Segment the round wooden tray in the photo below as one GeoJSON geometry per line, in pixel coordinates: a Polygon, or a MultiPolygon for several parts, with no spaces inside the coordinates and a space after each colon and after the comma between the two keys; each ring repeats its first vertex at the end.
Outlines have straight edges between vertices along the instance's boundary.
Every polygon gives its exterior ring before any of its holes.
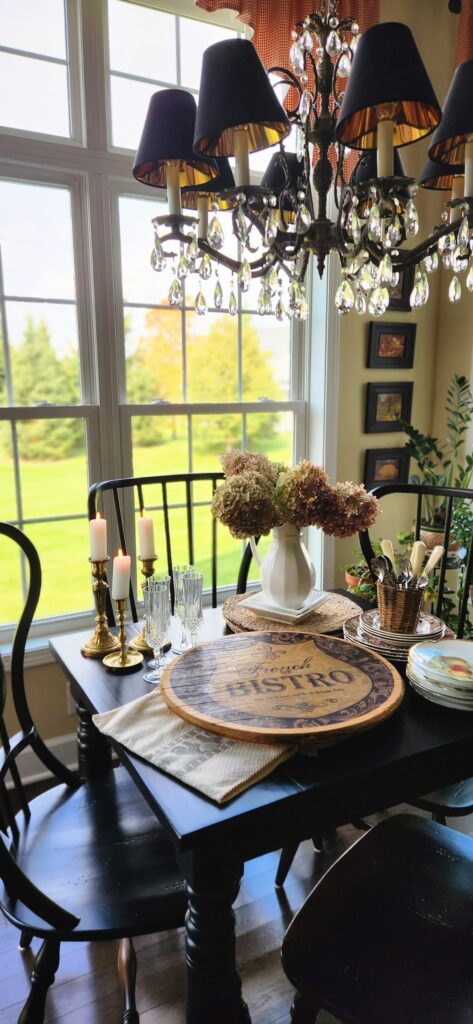
{"type": "Polygon", "coordinates": [[[370,727],[388,717],[401,703],[405,685],[397,671],[381,656],[338,638],[295,631],[240,633],[200,645],[179,656],[164,671],[161,680],[161,693],[168,706],[182,718],[207,730],[238,739],[259,742],[289,741],[294,742],[325,735],[334,736],[370,727]]]}
{"type": "Polygon", "coordinates": [[[341,629],[345,621],[360,611],[359,606],[348,598],[339,594],[332,594],[326,602],[312,612],[302,622],[291,624],[282,622],[258,615],[256,611],[246,607],[241,607],[240,601],[251,595],[246,593],[228,598],[222,606],[222,613],[225,620],[231,629],[237,633],[244,631],[263,631],[270,630],[275,631],[295,629],[316,634],[334,632],[341,629]]]}

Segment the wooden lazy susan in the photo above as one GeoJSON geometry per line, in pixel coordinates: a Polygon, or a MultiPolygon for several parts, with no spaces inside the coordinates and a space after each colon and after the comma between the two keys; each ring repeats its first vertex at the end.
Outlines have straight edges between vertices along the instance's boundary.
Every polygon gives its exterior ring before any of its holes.
{"type": "Polygon", "coordinates": [[[324,735],[335,736],[371,727],[389,716],[400,704],[404,691],[403,680],[395,669],[379,655],[338,638],[292,631],[242,633],[225,637],[196,647],[181,655],[164,670],[161,680],[161,693],[168,706],[182,718],[207,730],[241,740],[260,742],[298,742],[324,735]]]}

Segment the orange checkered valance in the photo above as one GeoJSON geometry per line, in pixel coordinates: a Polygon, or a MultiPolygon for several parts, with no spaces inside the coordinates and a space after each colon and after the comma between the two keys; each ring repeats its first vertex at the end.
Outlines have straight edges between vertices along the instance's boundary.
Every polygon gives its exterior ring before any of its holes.
{"type": "MultiPolygon", "coordinates": [[[[263,64],[267,67],[278,65],[287,66],[292,31],[297,23],[318,7],[317,0],[197,0],[195,5],[209,12],[224,8],[233,10],[241,22],[250,26],[255,31],[252,40],[263,64]]],[[[379,0],[340,0],[338,7],[338,16],[342,17],[350,15],[357,19],[362,31],[379,20],[379,0]]]]}

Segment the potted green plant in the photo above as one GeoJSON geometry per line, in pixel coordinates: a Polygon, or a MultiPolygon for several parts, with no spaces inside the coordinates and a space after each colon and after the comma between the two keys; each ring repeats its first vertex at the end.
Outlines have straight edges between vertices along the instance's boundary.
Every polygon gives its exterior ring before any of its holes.
{"type": "MultiPolygon", "coordinates": [[[[410,477],[411,483],[423,483],[435,486],[469,487],[473,474],[473,452],[466,450],[467,432],[473,418],[473,396],[468,378],[462,375],[454,374],[446,398],[447,436],[443,441],[429,434],[425,434],[412,425],[401,420],[400,425],[408,437],[406,449],[417,465],[419,471],[410,477]]],[[[428,548],[442,542],[446,505],[445,500],[431,496],[426,496],[421,536],[428,548]]]]}

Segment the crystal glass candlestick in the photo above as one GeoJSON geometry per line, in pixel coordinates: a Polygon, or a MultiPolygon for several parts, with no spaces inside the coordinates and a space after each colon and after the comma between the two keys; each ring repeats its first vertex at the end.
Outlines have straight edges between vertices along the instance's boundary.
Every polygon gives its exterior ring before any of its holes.
{"type": "Polygon", "coordinates": [[[94,560],[89,558],[94,579],[93,590],[95,604],[97,613],[95,619],[96,623],[95,632],[81,648],[81,652],[85,657],[102,658],[105,654],[118,650],[120,646],[118,638],[110,633],[106,615],[106,596],[109,588],[105,578],[106,572],[106,563],[111,559],[107,556],[102,560],[94,560]]]}
{"type": "Polygon", "coordinates": [[[107,655],[103,660],[103,664],[110,670],[119,673],[131,672],[139,668],[143,661],[143,655],[139,652],[131,652],[127,650],[127,642],[125,628],[124,624],[125,620],[126,602],[126,598],[119,598],[115,600],[119,629],[118,642],[119,640],[119,649],[118,653],[112,653],[107,655]]]}
{"type": "MultiPolygon", "coordinates": [[[[145,624],[143,624],[142,630],[135,638],[130,641],[129,647],[134,650],[147,653],[151,652],[151,649],[146,639],[146,635],[145,624]]],[[[141,569],[141,574],[145,577],[145,581],[142,585],[143,589],[145,587],[147,579],[153,576],[154,570],[154,563],[158,556],[155,554],[149,558],[143,558],[139,555],[139,559],[142,564],[141,569]]]]}

